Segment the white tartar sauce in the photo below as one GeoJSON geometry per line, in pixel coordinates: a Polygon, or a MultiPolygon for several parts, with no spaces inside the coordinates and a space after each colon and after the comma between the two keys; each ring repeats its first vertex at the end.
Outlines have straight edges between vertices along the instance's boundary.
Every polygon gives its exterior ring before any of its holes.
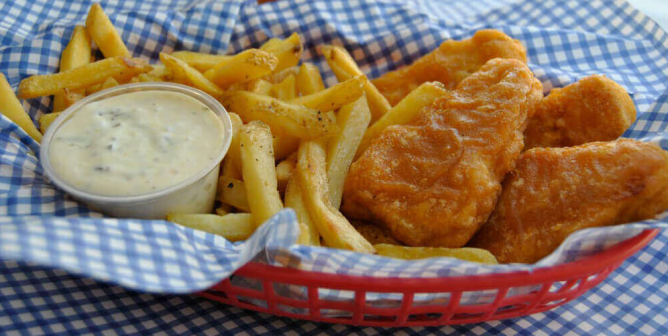
{"type": "Polygon", "coordinates": [[[50,147],[49,156],[54,172],[67,183],[80,190],[98,195],[111,196],[132,196],[156,192],[178,184],[192,177],[216,160],[223,145],[224,129],[221,121],[210,108],[194,98],[181,93],[155,90],[127,93],[88,104],[78,110],[55,131],[50,147]]]}

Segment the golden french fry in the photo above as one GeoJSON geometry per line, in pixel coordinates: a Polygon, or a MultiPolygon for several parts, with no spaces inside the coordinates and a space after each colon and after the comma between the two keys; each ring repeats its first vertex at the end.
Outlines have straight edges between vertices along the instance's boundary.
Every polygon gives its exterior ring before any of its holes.
{"type": "Polygon", "coordinates": [[[275,136],[273,140],[273,145],[274,153],[276,160],[281,160],[296,152],[299,146],[300,139],[289,135],[282,135],[280,136],[275,136]]]}
{"type": "Polygon", "coordinates": [[[259,49],[264,50],[268,49],[269,48],[274,48],[282,42],[282,40],[278,38],[271,38],[265,42],[261,45],[259,49]]]}
{"type": "MultiPolygon", "coordinates": [[[[322,51],[331,69],[339,81],[343,81],[355,76],[364,75],[348,52],[344,49],[340,47],[331,45],[322,46],[322,51]]],[[[372,123],[390,110],[391,106],[389,102],[371,82],[367,79],[364,83],[364,89],[366,93],[368,102],[372,115],[372,123]]]]}
{"type": "Polygon", "coordinates": [[[276,165],[276,172],[278,187],[279,190],[282,194],[285,190],[288,182],[292,176],[296,163],[295,161],[289,158],[282,161],[276,165]]]}
{"type": "Polygon", "coordinates": [[[298,90],[301,95],[308,95],[324,90],[325,88],[319,69],[314,65],[310,63],[302,63],[299,69],[299,73],[296,77],[296,82],[298,90]]]}
{"type": "Polygon", "coordinates": [[[221,216],[210,214],[168,214],[167,220],[184,226],[222,236],[228,240],[233,241],[245,240],[252,235],[255,229],[253,223],[251,214],[238,213],[236,214],[228,214],[221,216]]]}
{"type": "Polygon", "coordinates": [[[74,68],[57,74],[41,75],[32,76],[22,80],[19,86],[19,97],[25,99],[54,94],[66,88],[72,90],[83,89],[94,84],[101,83],[109,77],[112,77],[119,82],[123,82],[141,73],[147,72],[151,70],[151,66],[141,59],[135,58],[112,57],[106,59],[74,68]]]}
{"type": "Polygon", "coordinates": [[[332,206],[337,209],[340,207],[344,183],[355,154],[367,127],[371,119],[371,114],[367,104],[366,95],[364,94],[359,99],[352,103],[343,106],[339,111],[337,119],[337,123],[342,131],[329,141],[327,147],[327,171],[329,196],[332,206]]]}
{"type": "Polygon", "coordinates": [[[316,228],[304,203],[301,188],[298,181],[294,175],[290,179],[286,187],[285,194],[285,206],[291,208],[295,211],[297,218],[300,223],[300,227],[301,231],[298,243],[304,245],[320,246],[320,237],[316,228]]]}
{"type": "Polygon", "coordinates": [[[217,200],[224,204],[230,205],[244,212],[250,212],[250,209],[247,196],[246,186],[243,181],[223,175],[219,177],[217,192],[217,200]]]}
{"type": "Polygon", "coordinates": [[[203,73],[207,71],[223,61],[229,60],[232,56],[224,55],[218,55],[202,53],[198,52],[186,51],[176,51],[170,55],[185,62],[192,67],[203,73]]]}
{"type": "Polygon", "coordinates": [[[154,79],[145,73],[142,73],[135,77],[137,78],[139,82],[151,82],[155,81],[154,79]]]}
{"type": "Polygon", "coordinates": [[[330,204],[328,193],[325,149],[321,142],[313,141],[303,141],[300,145],[298,156],[298,163],[295,172],[303,194],[303,200],[311,217],[318,231],[328,246],[338,248],[367,253],[375,252],[373,246],[362,236],[354,228],[342,214],[330,204]]]}
{"type": "Polygon", "coordinates": [[[291,67],[296,66],[300,58],[303,51],[303,47],[301,39],[297,33],[293,33],[287,38],[283,40],[272,38],[260,47],[261,50],[272,53],[274,55],[278,58],[278,63],[274,71],[279,71],[291,67]]]}
{"type": "Polygon", "coordinates": [[[78,91],[75,91],[67,89],[63,89],[63,101],[67,106],[71,106],[72,105],[83,98],[84,94],[78,91]]]}
{"type": "Polygon", "coordinates": [[[365,80],[363,76],[357,76],[344,81],[322,91],[317,92],[304,96],[290,100],[289,102],[296,105],[300,105],[323,112],[333,111],[339,109],[344,105],[356,101],[364,92],[363,86],[365,80]]]}
{"type": "Polygon", "coordinates": [[[185,62],[170,55],[165,53],[160,53],[160,60],[165,66],[171,70],[175,78],[184,78],[188,84],[197,88],[215,97],[222,95],[223,91],[215,84],[206,78],[204,75],[194,68],[190,66],[185,62]]]}
{"type": "Polygon", "coordinates": [[[224,94],[221,101],[228,111],[232,111],[238,114],[246,122],[253,120],[259,120],[270,126],[273,134],[277,135],[288,135],[304,139],[312,139],[335,134],[338,132],[338,127],[333,119],[331,115],[326,114],[316,110],[297,105],[284,102],[272,97],[244,91],[233,91],[224,94]]]}
{"type": "Polygon", "coordinates": [[[239,90],[252,92],[265,95],[269,95],[273,86],[273,84],[263,79],[256,79],[248,82],[234,84],[229,87],[228,90],[239,90]]]}
{"type": "Polygon", "coordinates": [[[101,51],[105,58],[114,57],[130,57],[131,55],[112,23],[103,11],[100,5],[96,3],[91,6],[86,19],[86,28],[92,39],[101,51]]]}
{"type": "MultiPolygon", "coordinates": [[[[85,27],[78,25],[75,27],[70,40],[68,44],[61,54],[59,71],[62,72],[83,65],[90,63],[91,55],[91,39],[85,27]]],[[[70,105],[65,104],[63,93],[58,93],[54,94],[53,112],[62,111],[70,105]]]]}
{"type": "Polygon", "coordinates": [[[38,142],[42,140],[42,134],[37,129],[30,117],[24,109],[21,103],[17,98],[3,73],[0,73],[0,112],[19,126],[30,136],[38,142]]]}
{"type": "Polygon", "coordinates": [[[264,76],[272,72],[278,63],[278,59],[274,55],[264,51],[256,49],[248,49],[221,62],[204,73],[205,77],[220,87],[224,88],[236,82],[244,82],[264,76]]]}
{"type": "Polygon", "coordinates": [[[422,84],[417,88],[411,92],[405,97],[395,106],[367,129],[361,142],[357,150],[355,157],[359,157],[366,148],[370,145],[371,141],[375,138],[387,127],[393,125],[403,125],[408,124],[415,120],[422,109],[431,105],[435,99],[448,93],[444,85],[439,82],[427,82],[422,84]]]}
{"type": "Polygon", "coordinates": [[[259,121],[252,121],[243,127],[239,134],[241,151],[242,173],[246,189],[249,206],[255,225],[259,226],[276,213],[280,211],[283,207],[277,186],[277,180],[275,166],[275,161],[272,146],[272,135],[269,126],[259,121]]]}
{"type": "Polygon", "coordinates": [[[299,67],[294,66],[294,67],[287,68],[282,70],[283,71],[276,71],[270,74],[263,77],[262,79],[263,79],[273,84],[279,83],[280,82],[290,75],[297,76],[299,72],[299,67]]]}
{"type": "Polygon", "coordinates": [[[296,80],[294,75],[290,75],[283,80],[279,83],[273,84],[270,90],[270,95],[278,99],[286,101],[292,99],[296,98],[296,88],[295,84],[296,80]]]}
{"type": "Polygon", "coordinates": [[[159,65],[154,65],[152,70],[146,73],[146,74],[151,80],[152,81],[169,81],[173,80],[173,75],[171,71],[166,66],[162,64],[157,64],[159,65]]]}
{"type": "Polygon", "coordinates": [[[225,160],[230,162],[239,174],[241,173],[241,159],[239,139],[239,133],[243,127],[243,123],[239,115],[235,113],[229,112],[228,114],[230,118],[232,126],[232,137],[230,146],[226,155],[225,160]]]}
{"type": "Polygon", "coordinates": [[[112,77],[108,77],[102,84],[102,89],[106,89],[117,86],[119,85],[118,81],[117,81],[112,77]]]}
{"type": "Polygon", "coordinates": [[[374,247],[379,255],[401,259],[420,259],[436,257],[449,257],[474,262],[486,264],[498,264],[496,258],[488,251],[483,249],[466,247],[460,248],[426,247],[411,247],[388,244],[376,244],[374,247]]]}
{"type": "MultiPolygon", "coordinates": [[[[118,81],[116,81],[113,77],[109,77],[102,83],[90,86],[86,88],[85,93],[86,95],[90,95],[96,92],[119,85],[118,81]]],[[[69,89],[63,89],[66,91],[69,89]]]]}
{"type": "Polygon", "coordinates": [[[221,170],[220,175],[223,176],[240,180],[242,178],[240,170],[240,168],[236,167],[236,164],[228,157],[226,157],[223,161],[221,165],[221,170]]]}
{"type": "Polygon", "coordinates": [[[307,225],[301,222],[299,222],[300,232],[296,243],[302,245],[310,245],[309,229],[307,225]]]}
{"type": "Polygon", "coordinates": [[[42,115],[39,120],[40,128],[41,132],[44,134],[50,125],[62,112],[53,112],[51,113],[42,115]]]}
{"type": "Polygon", "coordinates": [[[219,216],[223,216],[229,214],[231,210],[231,206],[225,204],[221,204],[220,206],[215,209],[215,214],[219,216]]]}

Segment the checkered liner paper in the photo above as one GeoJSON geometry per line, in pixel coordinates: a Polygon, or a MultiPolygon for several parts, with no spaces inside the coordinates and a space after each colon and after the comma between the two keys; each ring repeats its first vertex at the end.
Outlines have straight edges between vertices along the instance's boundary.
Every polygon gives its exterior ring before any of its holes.
{"type": "MultiPolygon", "coordinates": [[[[169,1],[147,0],[102,3],[133,55],[157,61],[159,51],[190,50],[222,54],[260,45],[267,38],[298,32],[305,40],[304,58],[321,68],[328,86],[336,82],[318,50],[319,44],[337,44],[346,47],[370,78],[410,63],[448,39],[465,39],[483,27],[498,29],[521,41],[527,48],[529,65],[547,90],[569,84],[589,74],[604,74],[624,86],[632,96],[639,112],[638,119],[624,136],[658,143],[668,150],[668,38],[658,25],[623,1],[479,1],[457,0],[446,3],[434,0],[334,1],[283,0],[261,6],[245,1],[169,1]]],[[[161,220],[109,219],[75,202],[45,180],[37,155],[40,146],[4,116],[0,124],[0,257],[57,268],[142,291],[161,293],[186,293],[199,291],[214,285],[251,260],[321,272],[382,277],[440,277],[527,270],[564,263],[588,256],[649,228],[668,228],[668,219],[651,220],[625,225],[580,231],[570,236],[555,252],[535,265],[508,265],[484,266],[445,258],[405,261],[334,249],[294,245],[299,230],[292,210],[284,210],[272,218],[245,242],[232,243],[222,238],[161,220]]],[[[61,0],[12,1],[0,4],[0,68],[14,87],[26,76],[57,72],[58,60],[75,24],[82,24],[91,2],[71,3],[61,0]]],[[[34,121],[50,110],[51,97],[23,102],[34,121]]],[[[325,294],[333,299],[344,294],[331,290],[325,294]]]]}

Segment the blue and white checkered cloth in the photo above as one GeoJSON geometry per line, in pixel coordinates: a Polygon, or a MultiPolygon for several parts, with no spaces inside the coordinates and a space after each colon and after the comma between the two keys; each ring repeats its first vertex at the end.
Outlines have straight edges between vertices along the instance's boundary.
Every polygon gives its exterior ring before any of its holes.
{"type": "MultiPolygon", "coordinates": [[[[74,283],[71,287],[87,287],[60,301],[75,306],[93,305],[89,310],[76,309],[66,317],[56,317],[64,332],[80,330],[82,316],[99,316],[102,331],[153,333],[156,327],[140,326],[143,320],[126,315],[123,307],[132,307],[146,316],[173,308],[186,311],[186,300],[204,308],[205,312],[173,312],[164,326],[178,334],[177,328],[220,328],[214,304],[195,299],[172,300],[146,294],[133,299],[120,288],[69,276],[59,271],[41,270],[36,265],[55,268],[139,291],[158,293],[191,293],[212,286],[252,259],[280,265],[324,272],[378,276],[425,277],[488,273],[548,266],[582,258],[632,236],[649,227],[668,228],[668,220],[650,220],[628,225],[586,230],[572,235],[557,251],[534,266],[520,265],[481,266],[446,258],[405,261],[324,248],[293,245],[298,231],[293,212],[286,210],[270,220],[246,242],[230,243],[223,238],[162,221],[120,220],[106,218],[71,200],[45,180],[37,156],[40,146],[6,118],[0,118],[0,258],[21,261],[0,263],[0,335],[4,329],[25,331],[45,325],[51,317],[43,314],[60,303],[47,301],[33,302],[40,295],[73,290],[59,285],[59,280],[74,283]],[[160,307],[146,312],[139,301],[152,302],[160,307]],[[25,289],[43,282],[52,286],[39,291],[25,289]],[[135,329],[120,329],[128,323],[135,329]]],[[[444,39],[463,39],[484,28],[500,29],[526,45],[530,67],[547,90],[566,85],[590,74],[604,74],[624,86],[632,96],[640,114],[637,121],[624,136],[655,141],[668,150],[668,36],[658,25],[623,1],[558,1],[484,0],[480,1],[396,0],[368,1],[356,0],[284,0],[259,6],[252,1],[143,0],[102,2],[103,7],[134,55],[157,60],[159,51],[192,50],[216,53],[235,52],[260,44],[268,38],[298,32],[305,38],[305,58],[320,67],[329,86],[336,81],[318,51],[318,45],[329,43],[344,45],[371,78],[409,63],[438,46],[444,39]]],[[[29,0],[0,3],[0,68],[13,86],[29,75],[55,72],[74,25],[83,23],[91,1],[29,0]]],[[[625,270],[617,271],[613,290],[587,296],[584,307],[614,304],[617,311],[625,307],[639,313],[624,315],[628,320],[614,322],[620,332],[666,334],[668,267],[665,248],[668,235],[664,234],[625,270]],[[652,319],[648,318],[655,309],[664,310],[652,319]],[[611,291],[624,290],[622,297],[611,291]],[[651,274],[650,280],[637,274],[651,274]]],[[[474,335],[547,327],[546,334],[575,330],[575,334],[597,333],[617,316],[614,310],[574,328],[582,314],[572,309],[568,315],[562,314],[558,329],[539,316],[554,319],[553,312],[518,320],[525,324],[487,323],[472,329],[474,335]]],[[[23,102],[34,121],[50,109],[51,97],[23,102]]],[[[285,320],[255,313],[249,321],[257,321],[257,316],[284,324],[265,329],[270,335],[285,329],[285,320]]],[[[247,313],[231,309],[232,319],[247,313]]],[[[331,292],[330,297],[341,297],[341,293],[331,292]]]]}

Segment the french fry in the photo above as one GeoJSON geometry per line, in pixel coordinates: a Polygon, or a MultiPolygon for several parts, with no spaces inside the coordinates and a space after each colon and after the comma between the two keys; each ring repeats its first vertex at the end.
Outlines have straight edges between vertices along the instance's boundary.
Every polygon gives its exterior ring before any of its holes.
{"type": "Polygon", "coordinates": [[[221,62],[204,73],[205,77],[223,89],[236,82],[243,82],[262,77],[272,72],[276,67],[278,60],[274,55],[258,49],[248,49],[221,62]]]}
{"type": "Polygon", "coordinates": [[[228,157],[226,157],[222,162],[220,175],[235,179],[241,180],[242,178],[240,170],[240,168],[236,167],[236,164],[228,157]]]}
{"type": "Polygon", "coordinates": [[[96,3],[91,6],[86,19],[86,28],[92,39],[101,51],[105,58],[114,57],[130,57],[131,55],[112,23],[103,11],[100,5],[96,3]]]}
{"type": "Polygon", "coordinates": [[[307,225],[299,221],[300,233],[297,240],[297,244],[304,245],[310,245],[309,229],[307,225]]]}
{"type": "Polygon", "coordinates": [[[210,214],[177,214],[168,214],[167,220],[184,226],[222,236],[230,241],[237,241],[244,240],[251,236],[255,229],[252,219],[252,215],[243,213],[232,214],[228,214],[221,216],[210,214]]]}
{"type": "Polygon", "coordinates": [[[175,78],[181,78],[185,79],[187,83],[215,97],[222,95],[223,91],[215,84],[206,78],[204,75],[194,68],[190,66],[185,62],[170,55],[165,53],[160,53],[160,60],[165,66],[171,70],[175,78]]]}
{"type": "Polygon", "coordinates": [[[118,81],[117,81],[112,77],[108,77],[102,84],[102,89],[106,89],[117,86],[119,85],[118,81]]]}
{"type": "MultiPolygon", "coordinates": [[[[90,86],[85,90],[86,95],[90,95],[99,91],[119,85],[118,81],[116,81],[113,77],[109,77],[102,83],[90,86]]],[[[65,89],[63,90],[67,90],[69,89],[65,89]]]]}
{"type": "Polygon", "coordinates": [[[274,137],[273,141],[273,145],[274,153],[276,160],[281,160],[296,152],[299,146],[300,139],[289,135],[283,135],[274,137]]]}
{"type": "Polygon", "coordinates": [[[360,156],[365,149],[369,146],[373,139],[377,137],[386,127],[393,125],[403,125],[408,124],[415,120],[422,109],[431,105],[435,99],[448,93],[444,85],[438,82],[426,82],[421,85],[411,92],[387,113],[367,129],[355,155],[356,158],[360,156]]]}
{"type": "Polygon", "coordinates": [[[221,204],[220,206],[215,209],[215,214],[219,216],[223,216],[229,214],[231,209],[231,206],[225,204],[221,204]]]}
{"type": "Polygon", "coordinates": [[[159,65],[154,65],[152,70],[146,73],[147,76],[151,78],[152,81],[169,81],[173,80],[173,75],[171,71],[163,64],[157,64],[159,65]]]}
{"type": "Polygon", "coordinates": [[[298,181],[294,175],[289,181],[286,187],[285,194],[285,206],[291,208],[295,211],[297,218],[300,223],[301,234],[298,243],[304,245],[320,246],[320,237],[316,228],[304,203],[301,188],[298,181]],[[302,237],[303,234],[307,237],[302,237]]]}
{"type": "Polygon", "coordinates": [[[63,89],[63,101],[67,106],[71,106],[72,105],[83,98],[84,94],[78,91],[74,91],[67,89],[63,89]]]}
{"type": "Polygon", "coordinates": [[[286,101],[292,99],[296,98],[296,87],[295,83],[296,81],[294,75],[290,75],[283,80],[279,83],[273,84],[270,90],[270,95],[278,99],[286,101]]]}
{"type": "Polygon", "coordinates": [[[151,82],[155,81],[154,79],[145,73],[142,73],[135,77],[137,78],[139,82],[151,82]]]}
{"type": "Polygon", "coordinates": [[[207,71],[223,61],[229,60],[231,56],[225,55],[217,55],[197,52],[187,51],[176,51],[170,55],[185,62],[192,67],[203,73],[207,71]]]}
{"type": "Polygon", "coordinates": [[[322,91],[317,92],[304,96],[290,100],[289,102],[296,105],[300,105],[323,112],[333,111],[339,109],[344,105],[356,101],[364,92],[363,86],[365,80],[363,76],[357,76],[344,81],[322,91]]]}
{"type": "Polygon", "coordinates": [[[401,259],[420,259],[436,257],[449,257],[474,262],[486,264],[498,264],[496,258],[488,251],[483,249],[466,247],[460,248],[426,247],[411,247],[388,244],[376,244],[374,247],[379,255],[401,259]]]}
{"type": "Polygon", "coordinates": [[[272,97],[244,91],[232,91],[223,95],[221,101],[228,111],[232,111],[238,114],[246,122],[253,120],[259,120],[270,126],[273,134],[277,135],[289,135],[304,139],[313,139],[325,136],[329,136],[338,133],[338,127],[333,119],[328,115],[316,110],[297,105],[284,102],[272,97]]]}
{"type": "Polygon", "coordinates": [[[42,115],[39,120],[40,128],[40,129],[43,135],[46,131],[50,125],[62,112],[53,112],[51,113],[42,115]]]}
{"type": "Polygon", "coordinates": [[[282,41],[281,39],[277,38],[270,38],[270,39],[263,43],[260,47],[261,50],[265,50],[269,48],[274,48],[279,45],[282,41]]]}
{"type": "MultiPolygon", "coordinates": [[[[344,49],[340,47],[331,45],[326,45],[321,49],[326,59],[328,64],[339,81],[343,81],[355,76],[364,75],[348,52],[344,49]]],[[[387,100],[373,84],[367,79],[364,83],[364,89],[366,93],[368,102],[372,115],[372,123],[390,110],[391,106],[387,100]]]]}
{"type": "Polygon", "coordinates": [[[302,63],[299,69],[299,71],[296,77],[296,82],[299,93],[304,96],[308,95],[324,90],[325,88],[319,69],[314,65],[310,63],[302,63]]]}
{"type": "Polygon", "coordinates": [[[360,235],[342,214],[330,204],[328,193],[325,150],[321,142],[313,141],[303,141],[298,152],[298,163],[295,172],[301,188],[303,200],[312,219],[319,233],[323,238],[326,244],[331,247],[345,249],[367,253],[375,252],[374,248],[364,237],[360,235]]]}
{"type": "Polygon", "coordinates": [[[91,85],[101,83],[109,77],[112,77],[119,82],[123,82],[141,73],[147,72],[151,70],[151,66],[144,61],[136,58],[112,57],[55,74],[31,76],[21,81],[19,85],[19,97],[23,99],[33,98],[57,93],[66,88],[72,90],[83,89],[91,85]]]}
{"type": "Polygon", "coordinates": [[[358,100],[342,107],[339,111],[337,119],[341,132],[334,137],[328,142],[327,149],[327,171],[329,196],[331,205],[338,210],[340,206],[344,183],[358,146],[371,119],[371,114],[367,103],[366,96],[362,95],[358,100]]]}
{"type": "Polygon", "coordinates": [[[263,77],[262,79],[263,79],[273,84],[279,83],[280,82],[290,75],[297,76],[299,72],[299,67],[294,66],[294,67],[287,68],[282,70],[283,71],[276,71],[270,74],[263,77]]]}
{"type": "MultiPolygon", "coordinates": [[[[68,44],[63,51],[61,57],[59,71],[61,72],[90,63],[91,55],[91,39],[85,27],[78,25],[75,27],[70,40],[68,44]]],[[[63,110],[69,106],[64,101],[63,92],[59,92],[54,95],[53,111],[55,112],[63,110]]]]}
{"type": "MultiPolygon", "coordinates": [[[[99,84],[95,84],[88,87],[83,91],[85,91],[85,95],[87,96],[100,91],[102,88],[102,83],[97,83],[99,84]]],[[[64,92],[64,89],[63,90],[64,92]]]]}
{"type": "Polygon", "coordinates": [[[39,142],[42,138],[42,134],[37,129],[30,117],[24,109],[21,103],[17,98],[3,73],[0,73],[0,112],[19,126],[30,136],[35,140],[39,142]]]}
{"type": "Polygon", "coordinates": [[[242,181],[226,176],[220,176],[218,180],[217,196],[217,200],[224,204],[232,206],[244,212],[250,212],[245,183],[242,181]]]}
{"type": "Polygon", "coordinates": [[[292,176],[296,163],[295,161],[289,158],[282,161],[276,165],[276,172],[278,187],[279,190],[282,194],[285,190],[288,182],[292,176]]]}
{"type": "Polygon", "coordinates": [[[230,118],[232,126],[232,136],[231,143],[224,161],[230,161],[230,163],[236,170],[240,175],[242,166],[241,163],[241,159],[239,137],[239,133],[243,127],[243,123],[241,119],[238,114],[230,112],[228,114],[230,118]]]}
{"type": "Polygon", "coordinates": [[[272,135],[269,126],[259,121],[252,121],[243,127],[239,134],[242,164],[242,173],[245,184],[247,194],[247,198],[254,223],[258,227],[276,213],[280,211],[283,207],[277,186],[277,180],[275,166],[275,161],[272,146],[272,135]]]}
{"type": "Polygon", "coordinates": [[[272,38],[260,47],[261,50],[272,53],[274,55],[278,58],[278,63],[274,71],[278,72],[284,69],[296,66],[300,58],[303,51],[303,47],[301,39],[297,33],[293,33],[288,38],[281,40],[272,38]]]}
{"type": "Polygon", "coordinates": [[[274,85],[265,80],[261,79],[256,79],[247,83],[243,90],[256,93],[265,95],[269,95],[273,86],[274,85]]]}

